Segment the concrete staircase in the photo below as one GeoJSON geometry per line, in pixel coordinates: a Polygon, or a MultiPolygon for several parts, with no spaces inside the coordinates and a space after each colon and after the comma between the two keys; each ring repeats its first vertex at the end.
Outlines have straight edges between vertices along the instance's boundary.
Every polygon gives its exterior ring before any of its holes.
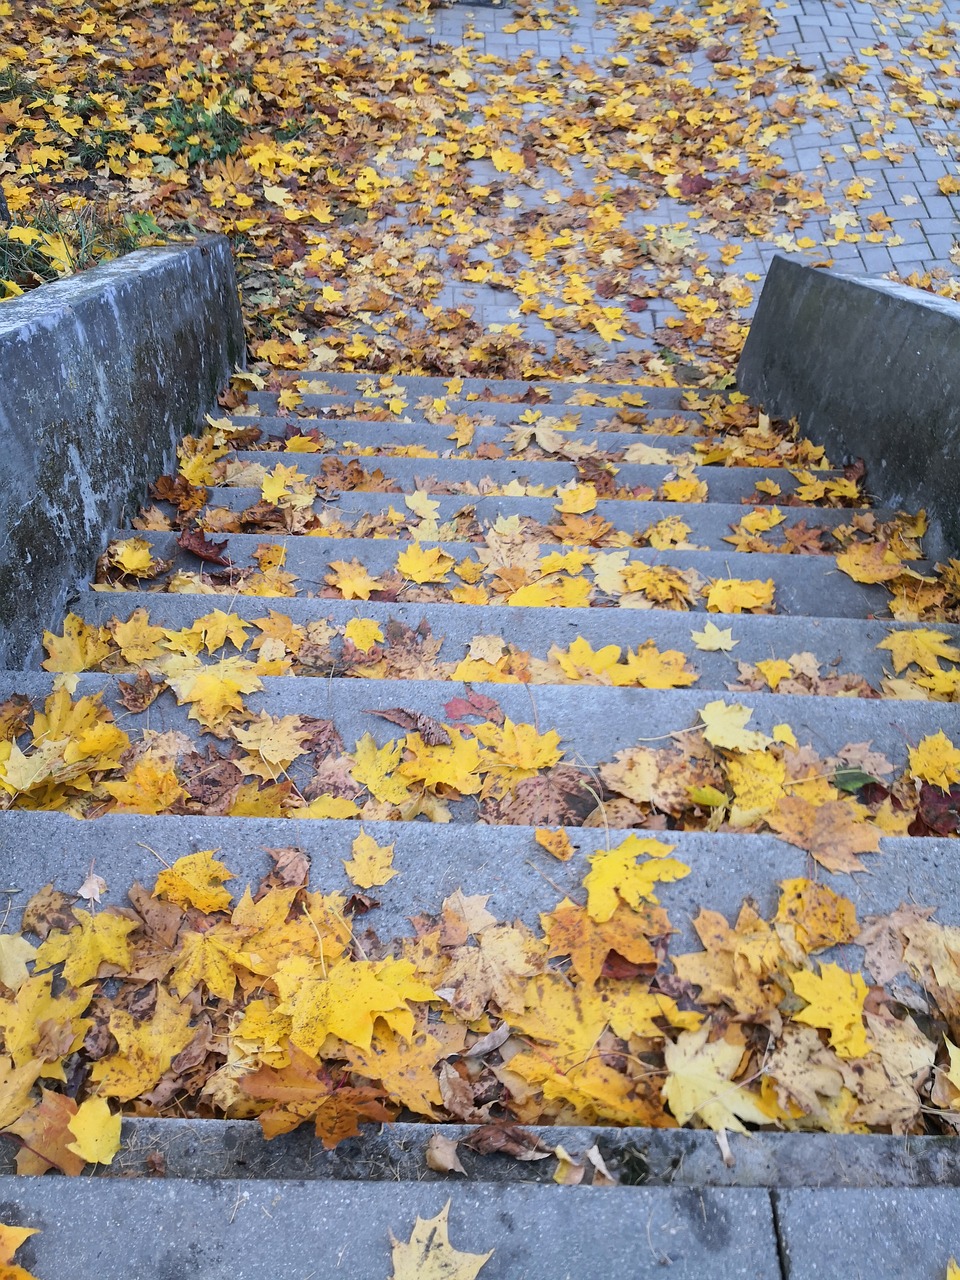
{"type": "MultiPolygon", "coordinates": [[[[273,608],[304,627],[324,619],[334,630],[359,616],[443,639],[433,658],[451,676],[477,636],[500,636],[535,665],[581,636],[594,648],[680,650],[697,680],[687,688],[610,687],[596,684],[470,682],[475,694],[495,700],[510,719],[558,730],[568,759],[593,769],[641,741],[658,745],[695,724],[705,703],[721,698],[751,709],[750,727],[769,734],[783,722],[823,757],[864,742],[902,768],[908,745],[957,721],[953,705],[880,697],[889,656],[876,646],[899,625],[884,620],[889,594],[839,573],[830,544],[868,505],[841,471],[806,471],[816,453],[759,425],[755,411],[728,398],[667,388],[499,382],[328,374],[287,413],[274,395],[254,391],[230,416],[235,427],[258,427],[261,436],[220,459],[204,506],[217,528],[256,526],[256,532],[210,533],[226,565],[200,561],[167,530],[116,529],[110,542],[143,537],[169,570],[137,591],[89,590],[71,608],[91,625],[148,608],[151,624],[178,629],[219,607],[252,621],[273,608]],[[591,603],[527,607],[489,589],[487,604],[447,598],[340,599],[329,585],[331,563],[357,561],[376,579],[388,576],[419,536],[460,564],[519,528],[525,554],[542,558],[576,549],[555,530],[563,486],[595,483],[589,551],[611,560],[614,575],[637,565],[675,570],[688,607],[666,609],[636,590],[627,608],[597,586],[591,603]],[[337,527],[337,536],[286,534],[294,515],[264,511],[255,467],[281,463],[321,482],[312,510],[337,527]],[[818,673],[809,695],[738,688],[738,665],[812,653],[818,673]],[[706,614],[708,584],[719,579],[773,580],[772,613],[706,614]],[[270,600],[241,593],[262,543],[284,546],[283,570],[297,594],[270,600]],[[735,550],[730,529],[775,500],[785,519],[763,537],[776,550],[735,550]],[[733,652],[696,650],[690,637],[708,621],[733,632],[733,652]],[[286,452],[281,446],[290,436],[321,443],[323,452],[286,452]]],[[[458,1149],[469,1178],[430,1171],[424,1156],[431,1135],[465,1136],[471,1125],[398,1123],[325,1152],[306,1129],[266,1144],[255,1122],[129,1118],[117,1162],[96,1179],[0,1179],[0,1199],[42,1232],[17,1256],[48,1277],[383,1277],[389,1268],[389,1233],[406,1240],[416,1216],[432,1219],[450,1198],[452,1244],[476,1254],[496,1249],[482,1277],[690,1277],[939,1276],[960,1239],[927,1228],[959,1221],[960,1158],[949,1140],[795,1133],[729,1137],[729,1157],[710,1131],[598,1128],[531,1131],[579,1156],[596,1143],[617,1186],[554,1186],[555,1159],[530,1163],[458,1149]]],[[[52,811],[3,813],[4,877],[25,895],[49,881],[75,888],[94,861],[118,902],[126,886],[195,849],[219,849],[242,885],[263,873],[264,849],[296,844],[311,856],[313,879],[337,888],[359,826],[352,820],[111,814],[84,823],[52,811]]],[[[376,891],[375,930],[384,939],[411,933],[410,916],[435,911],[453,889],[490,895],[489,911],[531,925],[582,883],[585,853],[625,837],[582,796],[565,821],[579,856],[564,862],[536,858],[531,825],[481,822],[472,799],[451,804],[452,823],[363,821],[378,843],[394,842],[397,877],[376,891]]],[[[327,717],[348,746],[369,732],[381,743],[397,731],[376,712],[396,708],[446,721],[445,703],[465,692],[461,680],[410,677],[369,679],[337,636],[332,661],[296,664],[244,699],[250,710],[327,717]]],[[[707,830],[667,832],[691,875],[663,890],[681,951],[698,947],[690,922],[701,905],[733,917],[746,896],[770,913],[780,879],[812,873],[808,855],[773,836],[707,830]]],[[[824,877],[865,915],[894,910],[903,900],[940,905],[939,920],[960,924],[956,846],[949,838],[888,837],[865,878],[824,877]]],[[[75,694],[101,691],[126,728],[191,731],[187,710],[165,693],[141,716],[130,716],[118,698],[120,676],[95,670],[78,676],[75,694]]],[[[39,670],[0,675],[0,699],[23,692],[37,705],[55,677],[39,670]]],[[[893,521],[894,512],[871,510],[871,521],[893,521]]],[[[937,625],[957,642],[960,628],[937,625]]]]}

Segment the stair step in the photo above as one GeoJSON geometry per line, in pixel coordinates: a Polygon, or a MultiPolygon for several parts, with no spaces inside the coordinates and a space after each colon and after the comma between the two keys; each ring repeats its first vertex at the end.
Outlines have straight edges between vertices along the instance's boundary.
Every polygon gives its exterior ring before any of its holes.
{"type": "Polygon", "coordinates": [[[228,415],[236,426],[258,426],[265,432],[283,433],[288,426],[298,427],[303,435],[313,428],[327,435],[379,428],[407,431],[409,439],[423,435],[429,440],[436,434],[444,440],[458,422],[466,420],[475,425],[476,432],[489,431],[506,434],[511,430],[563,424],[566,429],[574,424],[575,433],[602,445],[606,434],[620,434],[633,443],[653,432],[672,436],[681,431],[701,441],[706,434],[723,434],[723,421],[716,417],[707,422],[703,412],[679,408],[605,408],[597,406],[544,405],[533,409],[516,403],[449,401],[445,410],[438,413],[411,403],[399,413],[394,413],[379,402],[348,401],[326,405],[304,404],[293,412],[263,411],[257,404],[228,415]],[[540,414],[533,422],[529,416],[540,414]]]}
{"type": "MultiPolygon", "coordinates": [[[[698,672],[697,690],[722,690],[737,679],[738,665],[812,652],[824,675],[858,674],[876,689],[891,670],[891,654],[877,647],[890,633],[923,630],[922,624],[896,624],[860,619],[803,618],[761,614],[711,615],[710,620],[719,630],[730,630],[736,646],[729,652],[697,650],[691,632],[702,630],[702,620],[669,610],[566,609],[421,603],[292,599],[267,601],[238,595],[226,604],[203,595],[89,592],[82,594],[73,611],[93,625],[105,625],[115,618],[126,622],[136,609],[147,610],[151,624],[180,631],[218,607],[250,622],[276,612],[302,626],[322,619],[339,629],[355,618],[374,619],[385,633],[391,621],[415,630],[425,621],[434,639],[443,641],[437,658],[444,662],[460,662],[477,634],[500,636],[517,650],[544,660],[553,646],[565,650],[580,636],[596,651],[612,643],[626,652],[652,641],[660,651],[676,650],[686,654],[688,667],[698,672]]],[[[953,644],[960,640],[960,625],[936,624],[953,644]]],[[[260,632],[252,627],[250,641],[260,632]]]]}
{"type": "MultiPolygon", "coordinates": [[[[451,425],[401,420],[384,422],[352,419],[260,418],[254,421],[264,435],[254,448],[258,453],[267,445],[279,452],[287,452],[285,448],[276,446],[286,441],[288,426],[295,427],[297,436],[314,434],[334,444],[336,452],[351,453],[354,447],[376,449],[378,453],[413,445],[462,458],[472,457],[480,446],[496,446],[508,454],[520,451],[513,448],[514,427],[507,425],[476,428],[469,444],[459,445],[450,437],[451,425]]],[[[589,431],[582,428],[561,433],[564,444],[589,447],[600,454],[619,454],[632,447],[660,448],[678,455],[692,454],[696,447],[712,446],[724,437],[707,436],[694,430],[695,423],[691,420],[689,430],[681,434],[657,430],[658,422],[639,430],[589,431]]],[[[538,451],[549,456],[533,439],[529,447],[535,460],[538,451]]],[[[248,426],[252,419],[236,418],[232,422],[239,426],[248,426]]]]}
{"type": "MultiPolygon", "coordinates": [[[[565,895],[582,904],[588,855],[634,835],[663,841],[691,871],[681,880],[657,886],[657,896],[672,921],[669,956],[702,949],[691,922],[704,906],[734,921],[744,900],[750,897],[766,920],[776,913],[781,881],[811,874],[808,854],[770,834],[583,828],[566,828],[576,852],[566,863],[556,860],[535,842],[535,827],[363,820],[362,829],[380,844],[394,844],[395,878],[371,892],[377,903],[361,920],[384,942],[414,934],[411,916],[440,914],[444,898],[461,888],[465,895],[489,895],[487,907],[500,921],[520,920],[537,929],[541,913],[552,911],[565,895]]],[[[103,904],[125,905],[128,887],[138,882],[151,887],[163,865],[200,849],[214,849],[236,877],[229,886],[237,901],[248,884],[254,889],[272,866],[265,849],[295,845],[310,856],[310,888],[326,893],[355,891],[342,866],[361,827],[355,820],[108,814],[85,823],[60,813],[13,810],[5,815],[6,838],[3,884],[16,891],[15,912],[46,883],[72,894],[87,877],[92,863],[107,882],[103,904]]],[[[858,921],[895,910],[903,901],[936,908],[939,923],[960,925],[960,841],[931,837],[882,837],[879,853],[869,855],[870,876],[831,873],[824,878],[832,890],[854,902],[858,921]]],[[[829,957],[860,969],[863,963],[862,948],[849,944],[831,950],[829,957]]]]}
{"type": "MultiPolygon", "coordinates": [[[[636,505],[628,501],[599,499],[590,515],[596,515],[617,531],[625,531],[638,540],[663,520],[680,520],[691,530],[685,539],[697,548],[723,550],[731,546],[726,540],[735,526],[755,509],[741,504],[716,502],[694,503],[649,501],[636,505]]],[[[435,520],[440,524],[454,520],[461,512],[470,511],[481,528],[491,528],[499,518],[522,517],[546,527],[557,521],[556,498],[455,495],[439,495],[431,499],[438,504],[435,520]]],[[[413,536],[422,519],[407,508],[402,495],[350,490],[324,499],[314,506],[318,513],[332,514],[339,521],[355,522],[364,516],[384,516],[392,509],[405,517],[404,524],[397,527],[395,537],[413,536]]],[[[847,508],[795,506],[786,505],[779,509],[783,522],[761,537],[772,549],[790,546],[784,532],[801,524],[809,529],[830,530],[849,525],[854,512],[847,508]]],[[[207,501],[196,519],[203,526],[212,510],[221,510],[242,513],[260,502],[260,489],[212,486],[207,489],[207,501]]],[[[878,522],[893,521],[897,514],[891,510],[872,508],[878,522]]],[[[601,546],[612,537],[609,533],[595,540],[594,545],[601,546]]],[[[175,509],[169,504],[156,504],[170,516],[175,509]]],[[[283,510],[277,509],[276,521],[283,528],[283,510]]],[[[789,554],[811,554],[801,548],[789,554]]],[[[565,539],[564,545],[574,545],[565,539]]]]}
{"type": "MultiPolygon", "coordinates": [[[[673,735],[698,726],[700,710],[710,699],[697,689],[662,691],[582,686],[522,686],[476,683],[473,691],[496,701],[504,714],[516,723],[534,723],[558,733],[568,761],[593,768],[640,741],[668,746],[673,735]]],[[[243,702],[254,715],[263,708],[275,716],[298,714],[330,718],[349,750],[367,732],[381,745],[405,733],[377,715],[378,710],[400,707],[444,720],[444,704],[458,694],[457,685],[440,681],[383,679],[372,684],[352,679],[307,680],[294,676],[262,677],[263,690],[249,694],[243,702]]],[[[789,701],[789,724],[800,745],[811,744],[820,756],[834,754],[848,744],[869,742],[900,771],[905,767],[908,747],[941,730],[955,740],[960,732],[960,707],[954,704],[808,696],[789,701]]],[[[143,726],[155,730],[189,730],[188,708],[175,706],[173,698],[164,693],[140,718],[133,716],[117,701],[117,678],[102,673],[76,676],[75,696],[101,694],[130,733],[143,726]]],[[[786,718],[784,698],[772,693],[741,692],[722,700],[752,710],[749,728],[770,735],[786,718]]],[[[16,693],[28,695],[36,707],[50,692],[55,678],[45,673],[0,672],[0,701],[16,693]]],[[[291,768],[291,777],[299,774],[296,763],[291,768]]]]}
{"type": "Polygon", "coordinates": [[[0,1195],[13,1222],[40,1230],[20,1247],[16,1260],[41,1277],[69,1276],[73,1280],[187,1280],[262,1280],[266,1275],[286,1280],[341,1274],[351,1280],[379,1280],[391,1273],[391,1241],[409,1241],[417,1220],[434,1220],[450,1201],[449,1232],[451,1247],[475,1256],[493,1252],[482,1280],[556,1280],[560,1277],[586,1277],[599,1262],[608,1274],[645,1280],[662,1274],[662,1259],[670,1259],[671,1280],[749,1280],[780,1275],[770,1197],[761,1189],[636,1187],[614,1189],[582,1188],[573,1198],[566,1187],[483,1183],[443,1186],[415,1183],[202,1179],[172,1182],[159,1178],[0,1178],[0,1195]]]}
{"type": "MultiPolygon", "coordinates": [[[[694,572],[705,580],[732,579],[774,581],[773,609],[779,614],[860,617],[885,613],[890,595],[880,586],[859,583],[837,570],[835,559],[829,556],[792,556],[770,553],[628,549],[625,565],[641,564],[694,572]]],[[[331,563],[359,560],[374,578],[394,570],[399,555],[410,549],[409,541],[396,539],[288,537],[267,533],[262,535],[226,534],[215,539],[218,546],[225,542],[223,553],[235,568],[254,565],[253,556],[265,544],[285,548],[284,571],[296,576],[298,593],[307,595],[324,589],[331,563]]],[[[173,561],[173,571],[210,568],[178,547],[175,534],[147,531],[134,535],[149,542],[154,558],[173,561]]],[[[423,542],[422,548],[437,547],[458,562],[475,559],[478,543],[423,542]]],[[[701,593],[692,600],[691,611],[704,611],[707,602],[701,593]]],[[[542,557],[559,552],[556,545],[543,544],[538,548],[542,557]]],[[[130,531],[113,531],[113,541],[131,536],[130,531]]],[[[236,590],[227,582],[223,589],[231,593],[236,590]]],[[[459,585],[459,579],[450,578],[451,585],[459,585]]],[[[913,566],[922,571],[922,561],[913,566]]]]}
{"type": "MultiPolygon", "coordinates": [[[[361,469],[368,475],[378,472],[402,491],[422,490],[432,494],[447,485],[473,486],[473,492],[480,492],[479,486],[489,481],[491,486],[504,486],[513,482],[559,487],[582,482],[575,464],[553,460],[499,461],[384,457],[368,461],[361,469]]],[[[704,469],[708,474],[694,470],[692,474],[707,485],[707,495],[715,501],[736,503],[744,499],[766,502],[770,495],[757,492],[756,485],[761,482],[778,486],[777,494],[786,498],[794,494],[801,483],[790,472],[779,468],[728,467],[704,469]]],[[[619,488],[644,489],[656,493],[664,482],[676,478],[676,468],[665,465],[623,464],[617,467],[614,479],[619,488]]],[[[307,477],[322,475],[324,465],[333,462],[345,466],[357,457],[349,454],[301,454],[296,457],[296,469],[307,477]]],[[[231,463],[270,468],[262,451],[240,450],[226,459],[228,471],[224,484],[231,488],[229,469],[231,463]]],[[[815,478],[828,482],[843,480],[842,472],[818,471],[815,478]]]]}
{"type": "MultiPolygon", "coordinates": [[[[467,377],[454,379],[419,375],[391,377],[384,385],[380,375],[367,373],[296,373],[276,375],[280,381],[292,385],[307,384],[303,396],[348,396],[372,399],[393,398],[398,390],[411,400],[419,396],[442,397],[492,396],[504,398],[523,407],[538,408],[544,403],[563,404],[590,396],[614,398],[640,395],[651,404],[679,406],[688,395],[727,398],[727,393],[680,387],[669,387],[639,383],[615,383],[580,381],[530,380],[467,377]],[[452,383],[456,389],[455,393],[447,389],[452,383]],[[549,401],[540,400],[544,394],[550,397],[549,401]],[[317,384],[324,389],[313,389],[317,384]]],[[[275,403],[276,393],[253,391],[247,394],[251,403],[275,403]]]]}

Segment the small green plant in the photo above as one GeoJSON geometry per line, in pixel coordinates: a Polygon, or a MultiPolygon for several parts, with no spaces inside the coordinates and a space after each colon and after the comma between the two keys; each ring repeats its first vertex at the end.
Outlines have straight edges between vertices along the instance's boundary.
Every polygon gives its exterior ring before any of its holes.
{"type": "Polygon", "coordinates": [[[151,213],[139,212],[118,213],[114,208],[90,205],[77,209],[61,209],[43,201],[31,218],[0,226],[0,298],[10,298],[48,282],[89,268],[102,261],[121,256],[149,243],[156,243],[168,238],[151,213]]]}
{"type": "Polygon", "coordinates": [[[164,113],[155,117],[158,132],[164,139],[172,155],[184,155],[190,166],[202,161],[215,161],[237,153],[246,132],[246,124],[237,116],[238,109],[231,92],[222,97],[218,110],[208,110],[199,103],[188,103],[177,98],[164,113]]]}

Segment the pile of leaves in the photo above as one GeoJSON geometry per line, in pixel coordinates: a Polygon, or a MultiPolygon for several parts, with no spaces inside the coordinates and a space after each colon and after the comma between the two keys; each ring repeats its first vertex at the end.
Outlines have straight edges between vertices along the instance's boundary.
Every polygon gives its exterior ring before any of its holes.
{"type": "MultiPolygon", "coordinates": [[[[898,766],[866,743],[849,743],[827,758],[798,741],[788,723],[777,724],[770,735],[750,727],[751,709],[716,698],[699,709],[698,726],[671,734],[672,745],[627,747],[610,760],[587,764],[566,759],[558,732],[510,720],[493,699],[475,690],[446,703],[447,723],[403,706],[372,712],[407,731],[381,744],[368,732],[348,750],[333,721],[303,714],[275,715],[247,710],[242,699],[261,685],[252,665],[237,657],[194,668],[168,683],[188,718],[210,736],[197,741],[181,729],[124,731],[98,695],[72,700],[63,683],[47,698],[44,710],[31,712],[30,700],[18,695],[0,706],[0,787],[4,807],[55,810],[89,818],[112,812],[330,819],[476,821],[497,825],[552,825],[659,830],[769,831],[805,850],[829,872],[865,870],[859,855],[877,853],[881,836],[960,834],[960,750],[941,729],[923,737],[898,766]]],[[[157,689],[147,676],[118,688],[131,713],[149,710],[157,689]]]]}
{"type": "Polygon", "coordinates": [[[297,848],[270,849],[271,870],[258,885],[232,896],[229,866],[206,850],[161,869],[152,888],[132,885],[124,905],[103,905],[106,883],[92,874],[74,897],[47,885],[27,903],[20,934],[3,934],[0,955],[0,1127],[20,1144],[16,1165],[21,1173],[80,1173],[88,1162],[110,1163],[119,1148],[120,1114],[257,1118],[268,1139],[309,1122],[327,1148],[358,1132],[359,1124],[402,1117],[475,1123],[482,1150],[487,1126],[548,1123],[821,1130],[833,1132],[955,1133],[960,1095],[958,931],[933,922],[930,908],[910,906],[859,923],[851,902],[810,878],[782,881],[776,911],[768,920],[748,901],[734,922],[704,908],[693,922],[703,950],[674,954],[670,918],[658,895],[690,871],[665,840],[634,835],[579,855],[559,831],[537,831],[537,841],[556,858],[579,857],[584,867],[581,892],[540,915],[537,927],[498,919],[486,909],[487,897],[454,892],[436,916],[417,916],[411,936],[381,940],[375,935],[376,889],[394,877],[393,846],[380,846],[362,830],[344,867],[357,892],[309,889],[309,859],[297,848]],[[840,967],[822,953],[856,942],[872,980],[840,967]]]}

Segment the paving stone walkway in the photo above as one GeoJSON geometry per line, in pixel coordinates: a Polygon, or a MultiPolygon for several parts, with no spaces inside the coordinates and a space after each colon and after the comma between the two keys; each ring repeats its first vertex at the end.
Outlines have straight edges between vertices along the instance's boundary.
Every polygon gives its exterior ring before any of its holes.
{"type": "MultiPolygon", "coordinates": [[[[960,261],[958,210],[957,20],[942,3],[858,3],[854,0],[779,0],[766,11],[744,3],[656,10],[582,3],[528,4],[521,9],[456,5],[431,10],[427,18],[404,25],[397,50],[411,56],[420,39],[474,76],[468,96],[474,111],[501,118],[496,96],[513,84],[519,92],[516,117],[504,116],[504,147],[516,146],[522,123],[568,124],[575,109],[597,116],[607,109],[591,93],[638,63],[658,63],[667,70],[656,92],[678,90],[684,112],[734,99],[747,130],[739,157],[746,173],[751,145],[766,153],[771,179],[790,195],[775,194],[769,216],[754,216],[747,201],[741,216],[731,216],[727,195],[697,203],[668,176],[655,198],[627,207],[621,226],[638,237],[673,243],[675,254],[656,253],[649,305],[629,318],[611,354],[642,350],[653,338],[676,348],[669,331],[702,320],[687,291],[711,294],[743,321],[752,316],[764,272],[775,253],[853,273],[932,277],[935,286],[947,290],[960,261]],[[559,85],[563,113],[544,91],[559,85]],[[706,15],[724,14],[708,33],[706,15]],[[760,107],[762,129],[749,112],[760,107]]],[[[552,350],[558,333],[573,327],[552,319],[523,275],[542,276],[545,262],[532,260],[523,244],[499,245],[489,263],[500,273],[495,283],[466,279],[460,265],[433,261],[445,278],[434,305],[467,309],[487,331],[511,333],[552,350]]],[[[503,172],[487,157],[471,163],[470,176],[477,186],[503,187],[520,225],[582,196],[612,199],[636,185],[637,171],[618,158],[619,141],[572,157],[566,174],[542,162],[519,173],[503,172]]],[[[736,163],[705,141],[706,172],[736,163]]],[[[587,257],[582,272],[592,293],[601,274],[587,257]]],[[[361,4],[352,10],[363,23],[378,10],[361,4]]],[[[399,215],[394,225],[401,234],[414,232],[399,215]]],[[[639,104],[639,95],[627,101],[625,121],[639,104]]],[[[470,261],[482,261],[490,246],[480,245],[470,261]]],[[[626,141],[643,151],[642,131],[626,141]]],[[[641,164],[657,168],[658,160],[646,155],[641,164]]],[[[647,374],[664,371],[646,362],[647,374]]]]}

